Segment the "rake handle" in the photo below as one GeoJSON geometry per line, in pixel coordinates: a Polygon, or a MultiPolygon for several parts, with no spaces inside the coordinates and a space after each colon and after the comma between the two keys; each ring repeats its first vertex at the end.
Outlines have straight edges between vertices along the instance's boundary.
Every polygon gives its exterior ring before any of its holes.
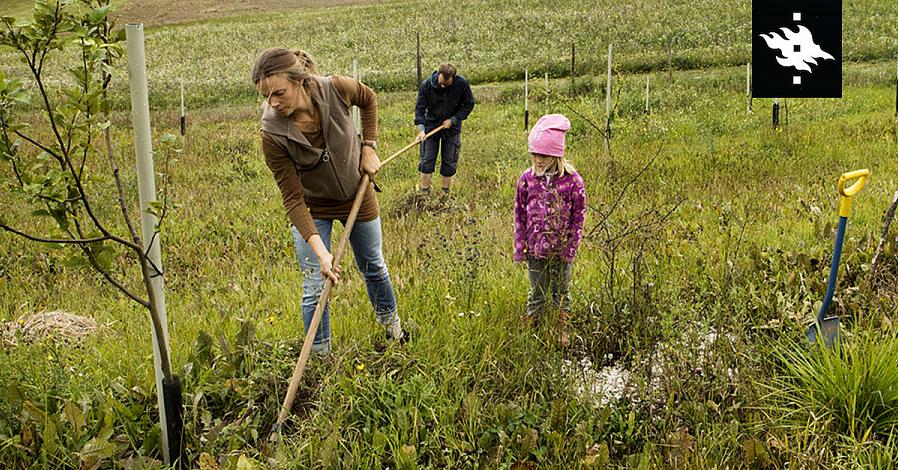
{"type": "MultiPolygon", "coordinates": [[[[325,282],[309,327],[304,340],[300,355],[296,363],[287,392],[279,412],[277,420],[271,431],[271,439],[273,440],[288,416],[293,404],[297,390],[305,369],[323,312],[334,284],[332,280],[328,277],[325,282]]],[[[345,251],[346,243],[353,228],[361,205],[371,180],[367,172],[363,176],[357,189],[355,198],[336,250],[334,253],[333,266],[339,266],[345,251]]],[[[425,135],[423,139],[417,140],[399,150],[382,162],[381,167],[442,129],[440,127],[425,135]]]]}
{"type": "MultiPolygon", "coordinates": [[[[271,433],[276,433],[286,419],[292,407],[299,384],[304,372],[324,309],[326,307],[330,292],[333,287],[333,281],[328,277],[325,282],[309,327],[304,340],[300,355],[296,363],[290,383],[284,400],[278,415],[277,421],[271,433]]],[[[333,265],[338,267],[345,251],[346,243],[353,227],[370,181],[370,176],[366,172],[363,176],[356,193],[355,199],[336,250],[334,254],[333,265]]]]}
{"type": "Polygon", "coordinates": [[[421,143],[438,132],[445,128],[441,126],[432,130],[428,133],[420,140],[416,140],[399,150],[382,162],[381,161],[381,166],[385,165],[398,156],[402,154],[416,145],[421,143]]]}

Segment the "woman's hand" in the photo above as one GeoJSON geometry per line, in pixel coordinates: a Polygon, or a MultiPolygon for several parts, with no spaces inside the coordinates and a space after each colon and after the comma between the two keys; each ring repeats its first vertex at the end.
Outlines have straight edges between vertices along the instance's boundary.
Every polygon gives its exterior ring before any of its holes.
{"type": "Polygon", "coordinates": [[[360,173],[368,174],[371,179],[380,171],[381,163],[374,149],[369,146],[363,146],[361,151],[360,168],[360,173]]]}
{"type": "Polygon", "coordinates": [[[320,272],[325,279],[330,279],[335,284],[339,283],[340,277],[340,267],[333,265],[334,256],[329,252],[324,252],[319,258],[320,272]]]}
{"type": "Polygon", "coordinates": [[[321,274],[325,279],[329,279],[335,284],[339,282],[340,270],[339,266],[334,266],[333,262],[334,257],[327,249],[320,238],[319,234],[313,234],[307,241],[318,259],[321,274]]]}

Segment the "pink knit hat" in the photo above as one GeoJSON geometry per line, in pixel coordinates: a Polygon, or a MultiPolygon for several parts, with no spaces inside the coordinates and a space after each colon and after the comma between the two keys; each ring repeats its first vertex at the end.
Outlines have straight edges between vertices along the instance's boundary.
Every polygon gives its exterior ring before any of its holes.
{"type": "Polygon", "coordinates": [[[565,134],[569,130],[571,125],[569,120],[563,114],[549,114],[541,117],[531,130],[528,140],[528,152],[533,153],[556,157],[563,157],[565,148],[565,134]]]}

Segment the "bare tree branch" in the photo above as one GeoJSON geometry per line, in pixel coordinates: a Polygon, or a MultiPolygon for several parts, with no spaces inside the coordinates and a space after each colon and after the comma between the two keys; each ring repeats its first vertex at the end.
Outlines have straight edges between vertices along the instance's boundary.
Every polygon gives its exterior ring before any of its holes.
{"type": "Polygon", "coordinates": [[[654,162],[660,154],[663,147],[663,145],[658,147],[658,149],[653,157],[628,181],[614,200],[612,207],[607,212],[603,214],[601,220],[596,223],[587,235],[587,237],[591,237],[597,228],[601,226],[616,209],[622,200],[628,190],[654,162]]]}
{"type": "Polygon", "coordinates": [[[23,237],[32,241],[44,243],[75,244],[85,244],[111,240],[109,236],[104,236],[89,238],[57,239],[40,237],[29,234],[11,227],[5,224],[0,223],[0,228],[7,231],[23,237]]]}
{"type": "Polygon", "coordinates": [[[38,142],[34,140],[30,137],[22,133],[15,129],[14,133],[19,137],[27,141],[53,157],[62,164],[63,157],[57,153],[53,150],[38,142]]]}
{"type": "Polygon", "coordinates": [[[898,191],[896,191],[893,197],[892,203],[886,214],[883,228],[881,232],[880,238],[871,263],[872,267],[871,271],[872,273],[871,277],[875,283],[877,279],[879,269],[881,265],[880,261],[880,257],[883,251],[883,247],[888,234],[891,223],[894,218],[896,210],[898,207],[898,191]]]}

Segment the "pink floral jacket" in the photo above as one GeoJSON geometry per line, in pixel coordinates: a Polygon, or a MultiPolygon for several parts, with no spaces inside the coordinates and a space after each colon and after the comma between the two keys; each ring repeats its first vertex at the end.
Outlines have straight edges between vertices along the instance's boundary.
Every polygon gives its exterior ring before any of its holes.
{"type": "Polygon", "coordinates": [[[582,239],[586,208],[584,182],[580,175],[575,172],[563,176],[551,175],[539,177],[533,174],[532,169],[528,169],[520,177],[515,198],[514,221],[514,262],[520,262],[530,258],[543,259],[557,256],[571,263],[582,239]]]}

